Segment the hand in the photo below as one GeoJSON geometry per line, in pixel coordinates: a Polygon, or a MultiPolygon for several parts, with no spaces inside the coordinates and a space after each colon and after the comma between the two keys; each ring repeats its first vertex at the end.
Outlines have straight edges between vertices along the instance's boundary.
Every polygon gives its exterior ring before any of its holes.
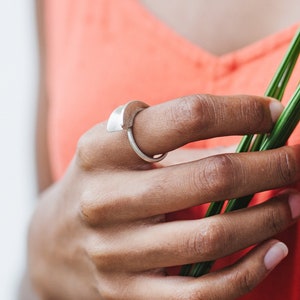
{"type": "MultiPolygon", "coordinates": [[[[98,124],[79,140],[77,152],[64,177],[43,195],[32,221],[29,237],[29,268],[34,286],[44,299],[126,299],[131,300],[154,299],[235,299],[255,287],[287,254],[287,246],[275,240],[266,240],[295,222],[300,213],[300,196],[296,193],[284,193],[265,203],[251,208],[199,220],[165,222],[165,214],[201,204],[250,194],[287,185],[299,180],[299,147],[287,147],[263,152],[217,155],[189,162],[166,166],[163,161],[158,165],[152,165],[141,160],[133,151],[128,142],[126,132],[107,133],[105,124],[98,124]],[[210,260],[214,260],[265,240],[235,265],[199,278],[166,275],[166,267],[210,260]]],[[[171,151],[193,141],[219,136],[264,132],[269,132],[282,108],[279,103],[267,98],[243,96],[216,97],[208,95],[197,95],[179,99],[145,109],[136,116],[134,126],[134,135],[139,146],[146,154],[151,155],[171,151]]]]}

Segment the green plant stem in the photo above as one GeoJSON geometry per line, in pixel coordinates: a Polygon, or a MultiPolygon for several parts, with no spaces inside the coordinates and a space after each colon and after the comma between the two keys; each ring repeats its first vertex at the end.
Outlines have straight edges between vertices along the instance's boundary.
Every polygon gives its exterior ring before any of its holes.
{"type": "MultiPolygon", "coordinates": [[[[252,151],[262,151],[279,147],[284,145],[298,123],[300,118],[300,86],[299,84],[289,103],[276,123],[270,135],[261,134],[256,136],[252,135],[247,135],[243,137],[236,151],[238,153],[252,151]]],[[[266,91],[264,96],[275,98],[281,101],[285,90],[298,58],[300,50],[300,29],[296,34],[266,91]]],[[[181,268],[180,276],[191,276],[198,277],[209,272],[214,262],[212,260],[207,262],[203,262],[192,265],[186,265],[181,268]]],[[[235,210],[247,207],[254,195],[250,195],[228,201],[225,212],[229,212],[235,210]]],[[[206,213],[205,217],[209,217],[218,214],[220,214],[226,201],[220,201],[211,203],[206,213]]]]}
{"type": "MultiPolygon", "coordinates": [[[[258,150],[263,151],[272,149],[280,147],[286,144],[289,137],[297,125],[300,119],[300,86],[299,84],[296,90],[288,104],[276,123],[270,135],[266,138],[260,146],[258,150]]],[[[224,212],[228,212],[247,207],[249,203],[253,197],[253,195],[249,195],[241,198],[230,200],[224,212]]]]}
{"type": "MultiPolygon", "coordinates": [[[[286,87],[296,63],[299,55],[300,47],[300,31],[298,31],[291,43],[291,44],[284,57],[276,72],[265,93],[265,96],[275,98],[281,101],[286,87]]],[[[257,135],[253,142],[254,135],[247,135],[243,137],[236,150],[237,153],[250,151],[258,151],[262,142],[265,140],[266,135],[257,135]]],[[[224,201],[219,202],[215,202],[211,204],[205,217],[213,216],[220,213],[224,205],[224,201]]]]}
{"type": "MultiPolygon", "coordinates": [[[[270,135],[265,140],[260,147],[258,151],[263,151],[280,147],[284,145],[287,141],[289,137],[297,125],[300,119],[300,85],[298,85],[297,89],[283,112],[276,123],[270,135]]],[[[224,212],[228,212],[244,208],[248,206],[254,195],[246,195],[248,196],[241,197],[237,199],[233,199],[229,201],[224,212]]],[[[207,273],[211,268],[214,262],[210,261],[208,262],[203,262],[195,264],[194,266],[190,268],[190,272],[191,276],[198,277],[207,273]]]]}

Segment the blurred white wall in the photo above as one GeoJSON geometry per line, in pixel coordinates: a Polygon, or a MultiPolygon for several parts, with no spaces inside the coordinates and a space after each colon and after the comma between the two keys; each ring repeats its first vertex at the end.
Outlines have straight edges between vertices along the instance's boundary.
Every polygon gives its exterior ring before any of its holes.
{"type": "Polygon", "coordinates": [[[34,205],[35,191],[33,142],[34,138],[33,134],[38,72],[37,61],[37,45],[35,27],[35,21],[34,0],[0,0],[0,123],[0,240],[0,299],[6,300],[15,299],[18,283],[25,264],[25,245],[27,226],[30,215],[34,205]]]}

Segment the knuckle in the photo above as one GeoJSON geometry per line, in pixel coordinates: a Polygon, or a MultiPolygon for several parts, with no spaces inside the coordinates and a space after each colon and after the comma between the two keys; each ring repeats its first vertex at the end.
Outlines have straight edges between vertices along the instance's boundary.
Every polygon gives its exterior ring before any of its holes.
{"type": "Polygon", "coordinates": [[[240,293],[240,295],[243,295],[248,293],[254,289],[255,287],[260,281],[261,274],[252,270],[248,269],[244,269],[240,271],[236,271],[236,272],[234,276],[233,283],[238,289],[240,293]]]}
{"type": "Polygon", "coordinates": [[[89,224],[93,223],[94,210],[95,210],[94,206],[90,200],[86,200],[89,198],[81,198],[79,202],[79,214],[81,218],[84,222],[85,223],[89,224]]]}
{"type": "Polygon", "coordinates": [[[171,112],[171,118],[177,122],[173,122],[176,126],[177,130],[186,132],[187,127],[188,125],[190,130],[197,130],[202,127],[208,128],[218,119],[215,115],[215,102],[212,98],[214,97],[210,95],[194,95],[181,98],[177,106],[171,112]]]}
{"type": "Polygon", "coordinates": [[[187,245],[186,250],[190,257],[194,258],[198,258],[201,260],[209,260],[217,258],[222,250],[226,244],[228,240],[228,235],[223,226],[221,226],[217,221],[211,220],[209,222],[207,221],[205,225],[203,225],[199,231],[191,234],[188,238],[187,236],[186,245],[187,245]]]}
{"type": "Polygon", "coordinates": [[[110,224],[109,220],[113,211],[113,205],[112,203],[116,202],[114,199],[113,193],[108,193],[104,194],[104,190],[102,196],[98,195],[96,200],[94,194],[91,187],[90,189],[86,189],[83,193],[79,203],[79,213],[82,220],[86,223],[93,226],[96,225],[100,226],[101,225],[108,225],[110,224]]]}
{"type": "Polygon", "coordinates": [[[213,95],[207,94],[202,94],[200,95],[195,95],[194,97],[189,103],[191,111],[191,116],[196,129],[204,127],[208,129],[214,125],[220,118],[216,115],[222,111],[217,109],[217,104],[216,99],[213,95]]]}
{"type": "Polygon", "coordinates": [[[200,175],[200,177],[198,176],[196,184],[199,188],[199,183],[211,194],[215,196],[218,200],[221,196],[222,199],[233,192],[237,186],[239,178],[238,178],[237,174],[244,174],[238,170],[240,170],[240,168],[236,161],[229,155],[226,154],[222,155],[218,155],[207,159],[200,175]]]}
{"type": "Polygon", "coordinates": [[[93,239],[89,242],[86,250],[88,255],[90,259],[97,267],[97,269],[102,270],[100,271],[110,270],[115,266],[116,258],[116,250],[113,249],[110,242],[106,241],[98,236],[98,237],[93,239]]]}
{"type": "Polygon", "coordinates": [[[92,141],[91,135],[88,131],[80,137],[77,143],[76,152],[76,160],[77,164],[82,170],[89,171],[94,169],[94,165],[92,141]]]}
{"type": "Polygon", "coordinates": [[[132,288],[135,288],[137,284],[136,279],[137,277],[141,277],[144,275],[140,273],[129,272],[128,270],[120,269],[117,264],[113,264],[115,265],[110,265],[111,268],[101,269],[97,265],[97,275],[98,283],[96,286],[99,294],[103,300],[126,299],[131,299],[132,292],[132,288]]]}
{"type": "Polygon", "coordinates": [[[278,233],[285,229],[288,224],[287,218],[286,218],[285,214],[282,213],[281,207],[268,207],[266,210],[264,218],[264,226],[269,229],[271,235],[277,234],[278,233]]]}

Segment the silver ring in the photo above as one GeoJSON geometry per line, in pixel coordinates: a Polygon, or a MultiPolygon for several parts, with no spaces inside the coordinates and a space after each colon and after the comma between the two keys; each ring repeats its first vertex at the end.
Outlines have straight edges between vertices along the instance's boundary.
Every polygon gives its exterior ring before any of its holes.
{"type": "Polygon", "coordinates": [[[124,105],[120,106],[113,111],[108,120],[107,125],[107,132],[113,132],[117,131],[126,130],[129,142],[131,147],[138,156],[145,161],[151,163],[158,162],[165,158],[167,153],[155,155],[156,156],[151,157],[142,152],[136,143],[132,130],[135,116],[141,111],[150,106],[145,103],[140,101],[131,101],[124,105]]]}

